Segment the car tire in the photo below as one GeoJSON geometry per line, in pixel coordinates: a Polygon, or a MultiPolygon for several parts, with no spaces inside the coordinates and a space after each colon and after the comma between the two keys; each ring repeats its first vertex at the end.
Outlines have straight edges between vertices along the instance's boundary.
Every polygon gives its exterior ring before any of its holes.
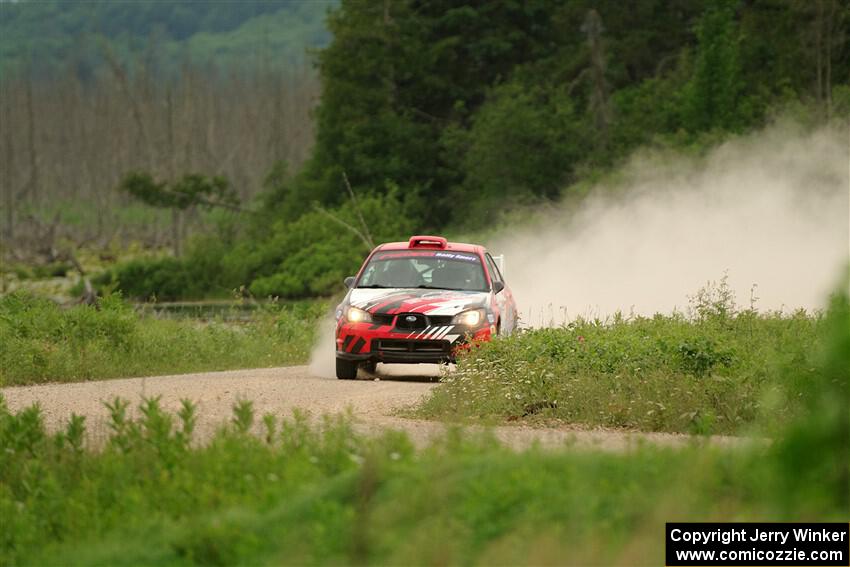
{"type": "Polygon", "coordinates": [[[351,380],[355,379],[357,375],[358,366],[357,362],[336,358],[336,375],[338,379],[351,380]]]}

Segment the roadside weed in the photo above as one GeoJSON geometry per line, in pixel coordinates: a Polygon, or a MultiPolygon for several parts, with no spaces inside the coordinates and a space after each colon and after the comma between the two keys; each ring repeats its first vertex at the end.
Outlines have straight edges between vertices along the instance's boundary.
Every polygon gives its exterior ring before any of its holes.
{"type": "Polygon", "coordinates": [[[261,306],[248,322],[237,323],[214,320],[203,324],[190,320],[171,320],[139,315],[116,295],[102,298],[96,307],[84,305],[64,309],[49,300],[18,292],[0,297],[0,386],[181,373],[252,367],[266,367],[306,362],[315,337],[316,321],[324,312],[323,304],[284,305],[272,304],[261,306]]]}

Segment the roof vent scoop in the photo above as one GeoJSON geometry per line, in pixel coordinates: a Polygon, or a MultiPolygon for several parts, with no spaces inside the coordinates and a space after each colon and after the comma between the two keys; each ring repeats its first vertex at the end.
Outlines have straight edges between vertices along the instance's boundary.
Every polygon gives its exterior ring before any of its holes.
{"type": "Polygon", "coordinates": [[[439,236],[419,235],[417,236],[412,236],[409,240],[409,248],[445,249],[446,249],[448,244],[447,239],[439,236]]]}

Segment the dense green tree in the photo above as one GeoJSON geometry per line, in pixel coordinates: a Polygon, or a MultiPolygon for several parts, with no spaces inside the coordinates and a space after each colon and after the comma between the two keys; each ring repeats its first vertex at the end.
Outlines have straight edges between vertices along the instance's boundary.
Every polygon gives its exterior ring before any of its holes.
{"type": "MultiPolygon", "coordinates": [[[[355,273],[370,250],[353,230],[345,230],[340,223],[330,220],[329,215],[352,227],[358,224],[358,212],[350,202],[333,211],[310,211],[291,223],[282,221],[273,227],[273,237],[259,247],[250,247],[247,256],[231,255],[226,259],[229,269],[238,273],[239,268],[234,265],[239,263],[248,273],[244,280],[250,282],[250,292],[259,298],[272,296],[294,298],[329,294],[342,290],[342,279],[355,273]]],[[[357,206],[378,242],[405,239],[415,230],[416,221],[407,213],[395,190],[383,196],[360,199],[357,206]]]]}
{"type": "Polygon", "coordinates": [[[458,189],[467,197],[475,195],[484,206],[484,212],[504,208],[505,199],[521,200],[530,197],[555,198],[570,179],[569,175],[578,157],[585,152],[583,146],[588,138],[590,123],[577,117],[573,102],[564,88],[524,85],[515,80],[494,88],[487,100],[475,115],[470,130],[458,130],[453,137],[449,132],[445,142],[450,153],[463,157],[459,167],[465,174],[464,186],[458,189]]]}
{"type": "Polygon", "coordinates": [[[313,157],[299,177],[286,210],[294,216],[306,210],[311,200],[334,204],[345,198],[340,179],[344,170],[358,189],[381,192],[388,179],[410,192],[425,191],[428,196],[424,219],[429,226],[447,223],[459,198],[554,196],[581,160],[606,162],[596,143],[608,136],[598,128],[600,115],[605,117],[605,130],[612,119],[612,102],[594,97],[600,83],[616,91],[675,67],[678,53],[696,42],[692,29],[702,10],[702,2],[642,0],[626,11],[620,2],[580,0],[566,4],[552,0],[459,3],[451,0],[386,2],[343,1],[327,20],[334,40],[318,56],[324,94],[317,112],[317,142],[313,157]],[[592,12],[598,20],[593,43],[589,42],[586,22],[592,12]],[[588,127],[588,115],[595,116],[596,128],[588,127]]]}
{"type": "Polygon", "coordinates": [[[744,87],[739,51],[740,38],[735,13],[735,1],[725,0],[709,6],[701,20],[697,29],[698,45],[693,77],[688,85],[685,99],[684,122],[691,131],[702,131],[714,128],[733,130],[739,130],[746,125],[746,109],[742,108],[744,87]]]}
{"type": "Polygon", "coordinates": [[[443,224],[447,217],[449,188],[462,182],[461,172],[448,168],[441,158],[440,137],[448,126],[468,127],[475,111],[483,102],[490,86],[509,77],[516,64],[542,56],[555,40],[551,17],[558,3],[551,0],[463,3],[443,1],[421,2],[369,2],[343,1],[339,9],[330,15],[328,22],[334,41],[318,56],[324,94],[317,113],[318,132],[315,153],[300,185],[305,196],[330,203],[343,197],[338,181],[341,170],[348,173],[353,185],[369,191],[381,191],[388,179],[408,190],[427,188],[429,206],[424,212],[426,224],[443,224]]]}
{"type": "MultiPolygon", "coordinates": [[[[772,102],[806,89],[785,77],[803,57],[784,48],[766,22],[776,16],[777,25],[792,36],[788,45],[803,46],[807,33],[790,29],[798,11],[817,25],[819,14],[788,1],[635,0],[626,7],[617,0],[458,2],[452,0],[364,2],[345,0],[327,18],[333,41],[317,57],[323,92],[317,112],[317,144],[306,168],[289,184],[279,212],[293,219],[310,210],[311,201],[335,206],[346,198],[341,175],[345,172],[359,192],[383,192],[389,180],[411,195],[428,195],[422,214],[424,225],[437,226],[469,217],[458,203],[475,204],[494,199],[521,200],[530,197],[553,198],[582,168],[605,167],[646,141],[667,137],[677,143],[692,141],[709,130],[740,131],[760,123],[772,102]],[[764,57],[778,60],[773,68],[764,69],[764,57]]],[[[846,48],[832,49],[836,64],[848,58],[846,48]]],[[[820,20],[818,33],[838,33],[820,20]]]]}
{"type": "Polygon", "coordinates": [[[143,172],[132,172],[126,175],[119,186],[119,190],[151,206],[184,210],[193,207],[199,207],[235,209],[239,209],[239,200],[237,195],[225,178],[217,176],[211,178],[198,174],[185,174],[178,180],[171,182],[156,182],[151,175],[143,172]]]}

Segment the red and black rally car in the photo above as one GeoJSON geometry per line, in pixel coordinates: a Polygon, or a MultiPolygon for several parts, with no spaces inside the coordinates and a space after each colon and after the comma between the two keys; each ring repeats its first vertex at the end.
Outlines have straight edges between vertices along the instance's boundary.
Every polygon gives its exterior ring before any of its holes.
{"type": "Polygon", "coordinates": [[[453,361],[458,350],[468,348],[471,342],[489,340],[492,336],[512,332],[517,320],[515,304],[511,292],[493,258],[483,246],[448,242],[445,238],[434,236],[412,236],[409,241],[383,244],[373,250],[355,277],[346,278],[345,283],[350,289],[336,311],[336,376],[341,379],[354,379],[361,364],[372,370],[377,363],[436,363],[453,361]]]}

